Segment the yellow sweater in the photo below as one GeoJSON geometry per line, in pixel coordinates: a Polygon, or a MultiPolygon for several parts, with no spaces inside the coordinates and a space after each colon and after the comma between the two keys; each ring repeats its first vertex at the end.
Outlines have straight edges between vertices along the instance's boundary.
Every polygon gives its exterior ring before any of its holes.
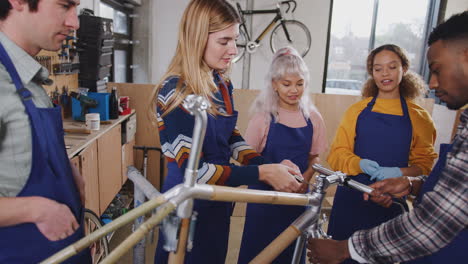
{"type": "MultiPolygon", "coordinates": [[[[328,156],[327,160],[333,170],[338,170],[350,175],[356,175],[363,172],[359,165],[360,157],[354,154],[354,146],[356,134],[356,128],[357,118],[371,100],[372,96],[354,104],[348,108],[338,128],[328,156]]],[[[436,137],[436,132],[432,118],[426,110],[412,101],[406,100],[412,125],[412,138],[409,157],[409,162],[410,166],[415,165],[422,169],[423,174],[427,174],[431,171],[434,160],[437,156],[434,150],[434,144],[436,137]]],[[[377,99],[372,111],[382,113],[402,116],[403,112],[401,107],[400,98],[395,99],[377,99]]]]}

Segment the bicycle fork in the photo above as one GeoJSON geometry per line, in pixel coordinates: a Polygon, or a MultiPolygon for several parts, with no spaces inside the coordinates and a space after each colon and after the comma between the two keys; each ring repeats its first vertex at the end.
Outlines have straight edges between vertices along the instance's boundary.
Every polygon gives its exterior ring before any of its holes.
{"type": "Polygon", "coordinates": [[[292,41],[290,37],[290,35],[285,24],[283,19],[282,18],[280,22],[281,24],[283,29],[287,40],[288,40],[289,43],[293,42],[292,41]]]}

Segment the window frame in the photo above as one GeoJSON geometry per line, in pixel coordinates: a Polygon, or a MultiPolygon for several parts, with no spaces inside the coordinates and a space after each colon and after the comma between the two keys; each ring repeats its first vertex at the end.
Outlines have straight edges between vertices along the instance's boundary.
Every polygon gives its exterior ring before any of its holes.
{"type": "MultiPolygon", "coordinates": [[[[421,43],[422,48],[426,51],[428,47],[427,42],[431,29],[436,26],[439,20],[440,20],[441,4],[443,5],[447,0],[429,0],[428,8],[427,13],[427,17],[425,22],[424,33],[424,43],[421,43]]],[[[323,80],[322,83],[322,93],[326,93],[326,84],[328,73],[328,66],[330,50],[331,31],[331,27],[333,19],[333,12],[334,0],[330,0],[329,17],[328,24],[327,39],[325,59],[323,80]]],[[[373,0],[374,2],[372,13],[372,21],[371,30],[369,38],[369,45],[368,47],[370,53],[375,47],[375,38],[376,24],[379,5],[379,0],[373,0]]],[[[429,79],[430,75],[426,56],[422,56],[420,59],[420,67],[418,72],[423,78],[427,83],[429,79]]],[[[433,97],[433,95],[429,94],[429,97],[433,97]]]]}

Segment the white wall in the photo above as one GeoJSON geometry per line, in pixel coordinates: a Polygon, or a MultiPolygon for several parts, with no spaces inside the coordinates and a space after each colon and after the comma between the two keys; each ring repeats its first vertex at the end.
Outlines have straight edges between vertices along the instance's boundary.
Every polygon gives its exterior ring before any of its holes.
{"type": "MultiPolygon", "coordinates": [[[[155,0],[152,9],[152,22],[154,26],[152,30],[152,35],[153,42],[150,48],[154,51],[150,59],[152,68],[151,73],[150,82],[155,83],[159,80],[166,69],[175,51],[178,27],[183,11],[190,0],[155,0]]],[[[294,18],[304,23],[310,30],[312,37],[312,45],[311,49],[304,59],[311,70],[311,87],[314,92],[320,92],[322,83],[324,67],[324,61],[326,46],[326,36],[328,29],[328,17],[330,2],[329,0],[314,1],[306,0],[297,0],[298,6],[294,14],[294,18]]],[[[260,89],[264,83],[264,77],[271,59],[272,55],[269,45],[269,35],[263,40],[263,44],[251,58],[250,77],[249,87],[241,87],[242,79],[242,60],[235,65],[232,75],[232,79],[236,89],[237,88],[260,89]]],[[[270,22],[274,15],[255,15],[253,18],[253,27],[255,36],[270,22]]],[[[268,9],[273,8],[276,1],[268,0],[254,0],[254,8],[259,9],[263,8],[268,9]]],[[[244,0],[237,0],[244,6],[246,1],[244,0]]],[[[235,4],[235,0],[229,1],[235,4]]]]}
{"type": "MultiPolygon", "coordinates": [[[[151,72],[150,83],[157,83],[165,72],[174,54],[176,49],[178,29],[180,20],[185,9],[190,0],[155,0],[153,2],[151,22],[154,26],[152,29],[152,45],[149,49],[153,49],[153,53],[150,59],[151,65],[151,72]]],[[[151,0],[142,0],[146,2],[151,0]]]]}
{"type": "MultiPolygon", "coordinates": [[[[297,0],[297,8],[294,14],[288,13],[286,19],[295,19],[305,24],[311,33],[312,40],[311,49],[304,59],[310,70],[310,85],[312,92],[321,92],[322,86],[326,48],[326,42],[328,27],[328,17],[330,5],[330,0],[315,1],[305,0],[297,0]]],[[[270,48],[270,33],[260,43],[261,45],[251,57],[250,78],[249,87],[241,87],[242,81],[242,61],[238,62],[233,71],[233,81],[236,88],[253,89],[261,89],[264,85],[264,80],[273,54],[270,48]]],[[[253,27],[253,38],[256,38],[261,32],[270,22],[275,14],[257,14],[252,17],[253,27]]],[[[254,9],[273,9],[276,1],[266,0],[254,0],[254,9]]],[[[245,0],[238,1],[245,8],[245,0]]]]}
{"type": "Polygon", "coordinates": [[[81,0],[80,3],[80,4],[78,7],[78,11],[79,13],[81,9],[85,8],[89,9],[94,10],[94,11],[96,15],[98,14],[99,6],[99,0],[81,0]]]}
{"type": "Polygon", "coordinates": [[[447,19],[454,14],[462,12],[466,10],[468,10],[468,0],[448,0],[445,12],[445,19],[447,19]]]}

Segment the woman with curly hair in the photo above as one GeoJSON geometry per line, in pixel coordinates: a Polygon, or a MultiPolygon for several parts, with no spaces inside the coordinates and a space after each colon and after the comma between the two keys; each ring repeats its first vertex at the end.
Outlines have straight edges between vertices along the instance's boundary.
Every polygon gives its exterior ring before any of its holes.
{"type": "MultiPolygon", "coordinates": [[[[370,76],[364,86],[362,93],[364,99],[352,105],[346,112],[338,129],[327,160],[333,170],[338,170],[350,175],[357,175],[352,178],[367,185],[379,180],[402,176],[416,176],[429,173],[437,155],[434,151],[436,132],[434,125],[429,113],[417,104],[414,100],[421,97],[425,90],[424,82],[418,75],[409,70],[409,60],[403,49],[395,45],[387,44],[374,49],[367,57],[367,70],[370,76]]],[[[376,204],[364,201],[360,193],[346,188],[338,187],[335,196],[329,223],[328,234],[337,240],[347,239],[354,231],[371,228],[393,218],[407,209],[406,201],[402,200],[388,208],[384,208],[376,204]]]]}

